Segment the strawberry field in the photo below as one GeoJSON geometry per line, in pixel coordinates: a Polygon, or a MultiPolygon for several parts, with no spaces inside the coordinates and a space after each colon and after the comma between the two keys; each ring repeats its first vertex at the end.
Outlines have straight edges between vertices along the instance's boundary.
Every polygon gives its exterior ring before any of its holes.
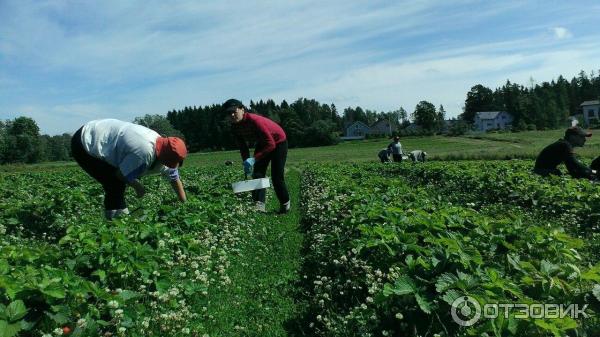
{"type": "Polygon", "coordinates": [[[304,269],[306,281],[304,285],[310,305],[306,318],[314,335],[325,336],[549,336],[597,336],[600,332],[599,310],[600,290],[600,270],[598,244],[599,185],[563,178],[544,179],[530,175],[531,162],[441,162],[424,165],[397,165],[313,166],[307,169],[303,178],[303,220],[308,246],[304,269]],[[495,303],[587,304],[585,318],[521,318],[513,312],[467,326],[458,325],[452,320],[450,304],[462,296],[469,296],[482,304],[495,303]]]}
{"type": "Polygon", "coordinates": [[[184,167],[181,174],[188,194],[188,203],[178,203],[168,184],[156,177],[143,178],[149,192],[142,200],[128,194],[131,216],[108,223],[102,217],[102,188],[76,167],[30,173],[0,174],[0,336],[374,336],[600,336],[600,186],[589,182],[558,177],[544,179],[530,175],[530,161],[466,162],[433,162],[421,165],[339,164],[309,164],[287,173],[293,202],[292,214],[274,215],[278,203],[270,194],[270,214],[255,213],[248,195],[233,195],[229,183],[240,179],[238,170],[224,166],[184,167]],[[482,305],[492,303],[557,304],[585,306],[585,317],[520,318],[515,310],[493,319],[483,317],[467,327],[453,321],[451,304],[466,295],[482,305]]]}
{"type": "MultiPolygon", "coordinates": [[[[259,336],[263,330],[269,330],[269,312],[290,304],[280,300],[272,286],[273,278],[262,277],[260,285],[244,278],[259,268],[269,272],[271,254],[286,254],[280,246],[267,244],[280,238],[280,233],[267,233],[272,227],[268,221],[277,221],[254,214],[247,198],[239,198],[231,193],[229,183],[239,177],[238,171],[184,168],[188,202],[179,204],[169,184],[157,177],[144,178],[149,193],[141,200],[129,194],[131,216],[109,223],[102,218],[102,188],[77,168],[72,169],[26,174],[6,174],[1,176],[0,229],[0,336],[186,336],[230,336],[235,332],[253,331],[259,336]],[[253,321],[232,312],[262,306],[263,316],[253,315],[253,321]],[[240,288],[251,284],[253,293],[240,288]],[[263,307],[269,301],[274,308],[263,307]]],[[[285,283],[287,274],[277,276],[276,281],[285,283]]]]}

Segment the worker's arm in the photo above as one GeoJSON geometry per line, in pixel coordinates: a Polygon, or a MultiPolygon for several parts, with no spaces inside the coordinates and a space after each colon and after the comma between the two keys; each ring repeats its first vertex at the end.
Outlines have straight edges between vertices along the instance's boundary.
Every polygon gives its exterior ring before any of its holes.
{"type": "Polygon", "coordinates": [[[117,170],[117,175],[118,179],[124,182],[128,185],[133,188],[136,193],[136,195],[139,199],[145,195],[145,189],[144,187],[138,179],[134,179],[130,181],[128,181],[126,177],[124,177],[120,171],[121,170],[117,170]]]}
{"type": "Polygon", "coordinates": [[[582,163],[575,157],[574,153],[570,152],[568,156],[567,156],[565,160],[565,164],[567,168],[570,175],[575,178],[583,178],[592,179],[594,175],[591,169],[586,166],[582,163]]]}
{"type": "Polygon", "coordinates": [[[173,189],[181,202],[185,202],[187,200],[185,191],[182,184],[181,180],[178,179],[170,182],[173,189]]]}
{"type": "Polygon", "coordinates": [[[165,166],[162,167],[161,175],[169,181],[173,190],[176,194],[178,198],[181,202],[185,202],[187,200],[185,191],[179,175],[179,171],[178,168],[168,168],[165,166]]]}

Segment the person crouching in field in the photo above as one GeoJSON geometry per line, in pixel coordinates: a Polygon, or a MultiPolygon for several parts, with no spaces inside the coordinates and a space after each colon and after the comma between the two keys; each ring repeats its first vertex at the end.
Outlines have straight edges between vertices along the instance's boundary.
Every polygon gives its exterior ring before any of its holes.
{"type": "Polygon", "coordinates": [[[104,205],[106,219],[111,219],[129,213],[125,200],[125,190],[128,185],[134,189],[138,197],[142,197],[145,193],[145,188],[137,178],[147,174],[160,173],[170,180],[172,186],[180,201],[186,201],[186,195],[180,178],[178,170],[187,154],[185,143],[178,137],[162,137],[156,132],[143,126],[114,119],[102,119],[88,122],[75,132],[72,138],[71,145],[73,157],[82,169],[101,184],[105,192],[104,205]]]}
{"type": "Polygon", "coordinates": [[[559,140],[543,149],[538,156],[535,163],[534,172],[542,176],[555,175],[562,175],[562,172],[557,168],[561,163],[565,164],[570,175],[575,178],[579,178],[596,179],[596,171],[589,168],[575,158],[574,147],[582,147],[585,143],[587,137],[591,137],[591,133],[589,133],[577,126],[573,126],[566,130],[564,138],[559,140]]]}
{"type": "MultiPolygon", "coordinates": [[[[291,207],[289,194],[285,181],[284,172],[288,149],[288,144],[285,132],[278,124],[267,118],[248,111],[241,101],[234,99],[229,99],[223,105],[224,112],[231,118],[232,126],[232,132],[238,144],[243,162],[244,173],[247,175],[252,173],[252,179],[265,178],[267,167],[271,161],[271,176],[275,192],[280,204],[279,214],[288,213],[291,207]],[[249,141],[255,143],[254,156],[250,156],[248,144],[249,141]]],[[[266,212],[265,198],[266,194],[265,189],[252,191],[253,199],[256,203],[256,209],[261,212],[266,212]]]]}
{"type": "Polygon", "coordinates": [[[415,151],[411,151],[408,156],[414,162],[424,162],[426,161],[427,153],[421,150],[413,150],[415,151]]]}
{"type": "Polygon", "coordinates": [[[385,148],[385,149],[380,150],[378,154],[378,158],[380,159],[381,163],[385,163],[390,162],[390,157],[391,151],[389,148],[385,148]]]}
{"type": "Polygon", "coordinates": [[[402,147],[399,141],[399,138],[400,137],[396,136],[393,138],[393,142],[390,143],[387,148],[391,153],[394,162],[401,162],[402,160],[402,153],[403,155],[402,147]]]}
{"type": "Polygon", "coordinates": [[[593,160],[590,166],[591,169],[597,172],[600,171],[600,156],[593,160]]]}

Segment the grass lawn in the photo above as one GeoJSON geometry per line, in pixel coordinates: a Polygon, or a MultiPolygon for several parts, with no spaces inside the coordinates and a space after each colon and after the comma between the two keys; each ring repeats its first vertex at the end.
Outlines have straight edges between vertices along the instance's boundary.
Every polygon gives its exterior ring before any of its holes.
{"type": "MultiPolygon", "coordinates": [[[[431,160],[439,160],[486,159],[495,160],[518,158],[534,159],[543,148],[563,136],[565,130],[551,130],[547,131],[530,131],[515,133],[493,133],[477,134],[459,137],[434,136],[424,137],[401,137],[401,143],[405,152],[417,149],[427,151],[431,160]]],[[[308,148],[298,148],[290,149],[288,155],[288,167],[296,167],[301,163],[308,161],[321,162],[353,162],[378,161],[377,153],[390,143],[390,139],[373,139],[359,141],[341,142],[339,145],[308,148]]],[[[237,164],[241,164],[241,158],[238,150],[230,151],[191,153],[186,160],[185,165],[200,166],[218,164],[230,160],[237,164]]],[[[56,162],[30,165],[6,165],[0,166],[0,172],[15,172],[37,170],[48,170],[59,169],[67,165],[75,165],[74,162],[56,162]]],[[[591,159],[600,156],[600,134],[588,139],[586,146],[575,150],[581,157],[591,159]]]]}
{"type": "MultiPolygon", "coordinates": [[[[401,137],[401,143],[405,152],[418,149],[426,151],[432,160],[488,159],[500,159],[523,158],[534,159],[543,148],[563,136],[565,130],[552,130],[548,131],[531,131],[515,133],[493,133],[460,137],[431,136],[427,137],[401,137]]],[[[347,161],[351,162],[378,161],[377,152],[389,144],[390,140],[386,139],[374,139],[370,140],[343,142],[337,145],[312,148],[302,148],[290,149],[288,155],[288,165],[292,167],[306,161],[325,162],[338,162],[347,161]]],[[[191,154],[186,161],[186,165],[201,165],[223,163],[228,159],[239,165],[242,162],[238,151],[222,151],[224,152],[200,153],[191,154]]],[[[600,137],[591,137],[583,148],[579,148],[575,151],[584,158],[591,159],[600,155],[600,137]]]]}

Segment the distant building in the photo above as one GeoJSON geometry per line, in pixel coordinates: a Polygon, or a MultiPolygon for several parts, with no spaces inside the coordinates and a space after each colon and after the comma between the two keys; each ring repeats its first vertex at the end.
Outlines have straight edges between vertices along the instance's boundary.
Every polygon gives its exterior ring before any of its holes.
{"type": "Polygon", "coordinates": [[[370,133],[370,127],[366,124],[362,122],[358,121],[357,121],[347,126],[345,136],[347,137],[351,137],[355,139],[362,137],[363,138],[368,134],[370,133]]]}
{"type": "Polygon", "coordinates": [[[580,104],[583,114],[584,119],[587,127],[588,125],[598,123],[600,116],[600,100],[593,100],[589,101],[585,101],[580,104]]]}
{"type": "Polygon", "coordinates": [[[394,131],[398,130],[396,126],[392,125],[388,119],[381,119],[370,126],[370,134],[377,135],[386,135],[391,136],[394,131]]]}
{"type": "Polygon", "coordinates": [[[513,119],[512,115],[505,111],[489,111],[487,112],[477,112],[475,117],[475,121],[474,125],[476,130],[484,132],[489,130],[496,129],[503,129],[510,128],[512,125],[513,119]]]}

